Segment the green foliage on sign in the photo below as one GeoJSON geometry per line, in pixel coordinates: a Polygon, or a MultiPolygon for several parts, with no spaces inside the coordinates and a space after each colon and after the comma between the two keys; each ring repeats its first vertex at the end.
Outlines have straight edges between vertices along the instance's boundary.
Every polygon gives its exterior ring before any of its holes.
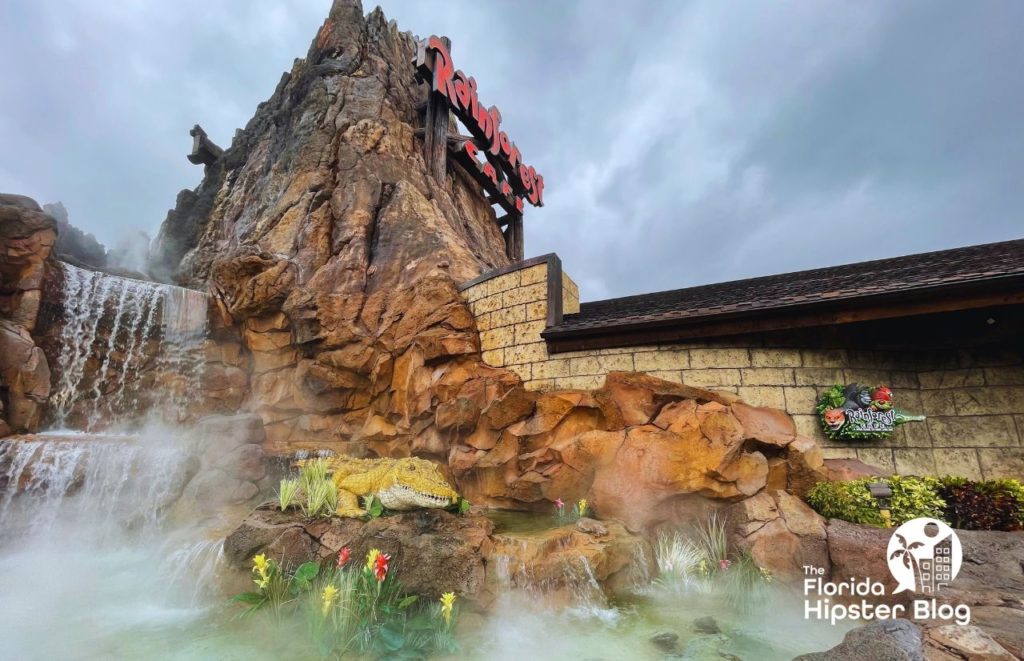
{"type": "Polygon", "coordinates": [[[896,426],[909,422],[925,420],[924,416],[910,415],[893,407],[893,394],[890,388],[880,385],[873,388],[863,387],[857,384],[836,384],[823,393],[819,399],[816,409],[823,432],[829,438],[835,440],[863,440],[888,438],[896,426]]]}

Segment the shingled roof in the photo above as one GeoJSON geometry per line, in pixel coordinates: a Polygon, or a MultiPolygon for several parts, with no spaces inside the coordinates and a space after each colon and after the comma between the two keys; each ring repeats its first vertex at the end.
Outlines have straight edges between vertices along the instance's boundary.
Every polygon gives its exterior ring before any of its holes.
{"type": "Polygon", "coordinates": [[[932,299],[956,292],[990,292],[1024,288],[1024,239],[1001,242],[700,286],[585,303],[581,305],[579,314],[566,314],[561,323],[546,330],[543,335],[549,341],[560,339],[668,326],[695,325],[734,319],[841,309],[859,305],[932,299]]]}

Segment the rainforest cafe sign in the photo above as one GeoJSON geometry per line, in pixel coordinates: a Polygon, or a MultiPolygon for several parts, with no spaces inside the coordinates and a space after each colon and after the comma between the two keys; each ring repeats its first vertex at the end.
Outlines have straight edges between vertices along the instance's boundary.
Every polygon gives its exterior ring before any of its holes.
{"type": "Polygon", "coordinates": [[[415,66],[422,78],[430,83],[433,90],[447,99],[450,108],[471,133],[474,140],[464,142],[460,161],[465,162],[469,158],[479,171],[493,185],[493,189],[510,202],[522,214],[524,197],[534,206],[543,206],[544,179],[534,168],[523,162],[521,152],[501,127],[501,114],[496,106],[487,107],[478,99],[476,80],[455,69],[448,49],[439,37],[433,36],[420,42],[415,66]]]}

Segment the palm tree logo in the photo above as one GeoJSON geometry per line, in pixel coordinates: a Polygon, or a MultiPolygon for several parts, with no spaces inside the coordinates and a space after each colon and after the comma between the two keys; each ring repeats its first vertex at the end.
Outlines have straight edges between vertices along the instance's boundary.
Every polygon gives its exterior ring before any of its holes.
{"type": "Polygon", "coordinates": [[[943,521],[926,517],[920,517],[904,523],[892,533],[886,551],[886,557],[889,570],[898,583],[892,594],[896,594],[907,590],[925,593],[933,593],[951,582],[959,572],[963,558],[962,546],[954,530],[943,521]]]}
{"type": "Polygon", "coordinates": [[[917,541],[908,544],[907,539],[902,535],[897,533],[893,536],[898,540],[900,545],[897,549],[893,550],[889,557],[890,561],[902,558],[904,566],[912,572],[916,586],[920,575],[920,570],[918,558],[914,553],[915,550],[924,547],[923,542],[917,541]]]}

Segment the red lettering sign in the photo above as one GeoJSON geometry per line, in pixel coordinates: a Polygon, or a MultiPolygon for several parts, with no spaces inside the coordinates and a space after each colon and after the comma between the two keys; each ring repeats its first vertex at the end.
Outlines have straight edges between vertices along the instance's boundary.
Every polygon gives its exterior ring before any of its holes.
{"type": "Polygon", "coordinates": [[[451,109],[471,133],[475,141],[466,141],[463,153],[471,158],[476,167],[493,185],[492,194],[502,195],[521,214],[525,197],[533,206],[543,206],[543,178],[534,168],[523,163],[521,152],[501,128],[502,112],[495,106],[486,107],[478,100],[476,80],[455,69],[448,48],[438,37],[433,36],[420,44],[416,62],[417,69],[424,80],[430,81],[433,90],[446,98],[451,109]],[[479,161],[480,156],[486,157],[484,162],[479,161]]]}

